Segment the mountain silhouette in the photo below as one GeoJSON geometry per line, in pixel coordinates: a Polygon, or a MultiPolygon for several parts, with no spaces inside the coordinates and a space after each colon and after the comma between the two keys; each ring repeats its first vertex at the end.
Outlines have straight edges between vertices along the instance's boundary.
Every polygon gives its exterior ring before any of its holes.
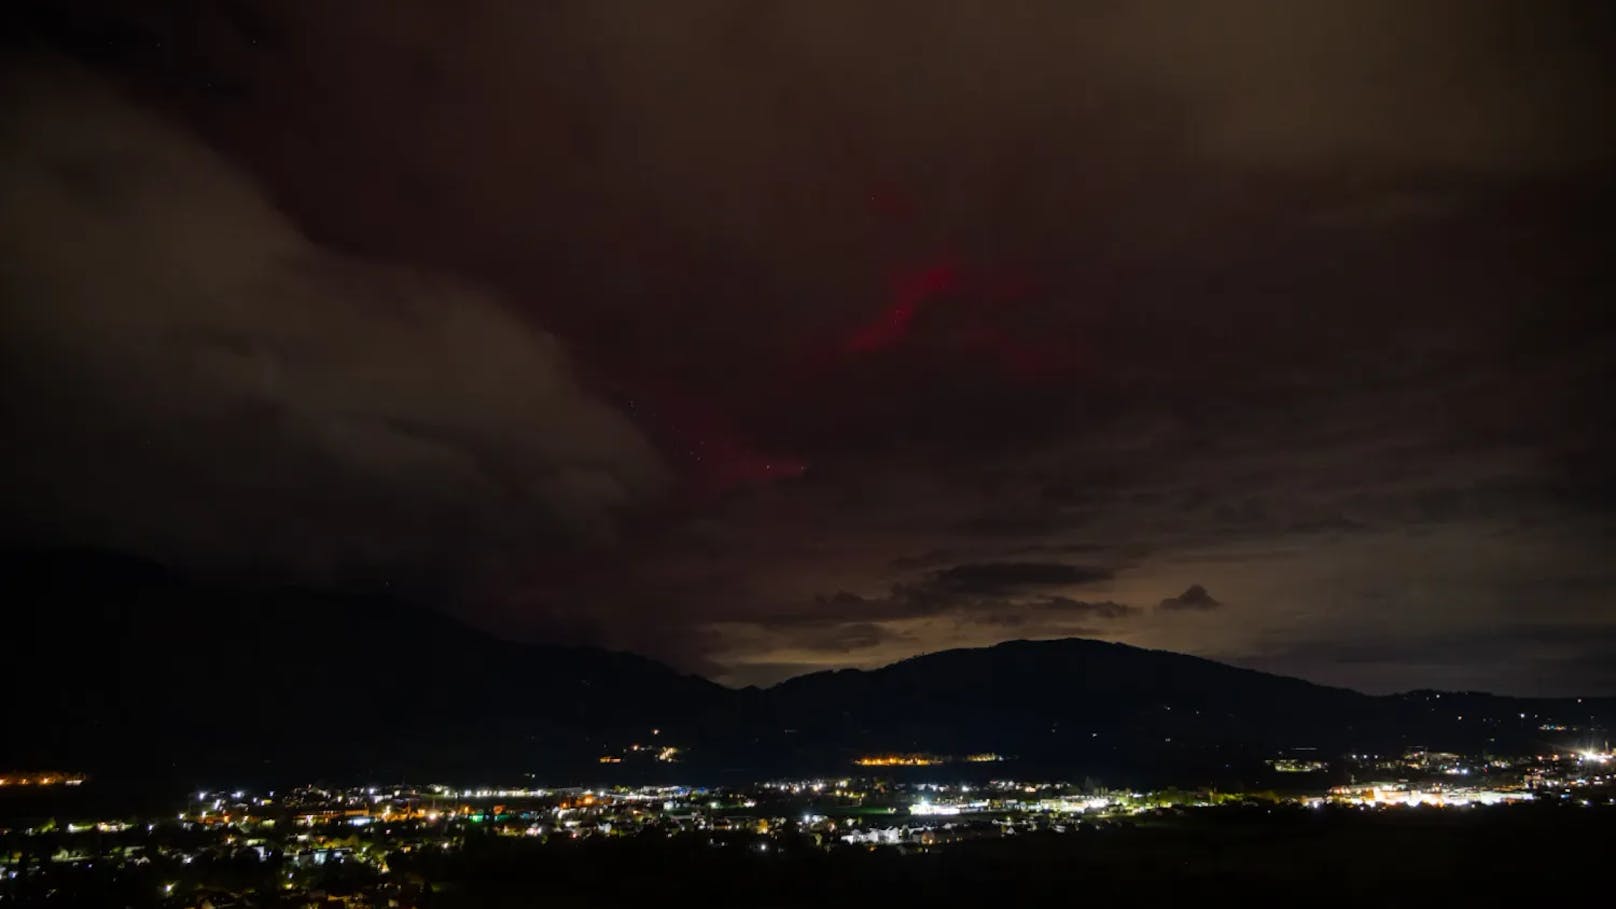
{"type": "Polygon", "coordinates": [[[0,556],[8,633],[0,637],[0,683],[6,692],[0,766],[77,768],[109,776],[264,777],[443,774],[493,779],[524,771],[552,778],[595,779],[603,774],[846,773],[860,755],[896,752],[956,756],[990,752],[1018,760],[1018,772],[1213,772],[1302,748],[1323,756],[1362,751],[1397,754],[1412,746],[1473,752],[1564,748],[1602,736],[1616,710],[1616,699],[1524,699],[1482,694],[1426,691],[1379,697],[1172,653],[1092,640],[1016,641],[918,656],[878,669],[813,673],[766,688],[730,689],[630,653],[506,641],[434,612],[385,599],[285,587],[197,583],[142,561],[99,553],[29,552],[0,556]],[[649,755],[675,745],[682,765],[657,765],[649,755]]]}

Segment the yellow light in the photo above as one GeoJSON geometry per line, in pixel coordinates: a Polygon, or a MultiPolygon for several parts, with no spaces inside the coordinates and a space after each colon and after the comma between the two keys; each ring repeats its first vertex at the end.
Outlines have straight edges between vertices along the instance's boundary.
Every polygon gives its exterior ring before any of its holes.
{"type": "Polygon", "coordinates": [[[865,756],[857,759],[853,762],[859,766],[874,766],[878,767],[893,766],[934,766],[942,763],[941,759],[929,755],[915,754],[891,754],[889,755],[865,756]]]}

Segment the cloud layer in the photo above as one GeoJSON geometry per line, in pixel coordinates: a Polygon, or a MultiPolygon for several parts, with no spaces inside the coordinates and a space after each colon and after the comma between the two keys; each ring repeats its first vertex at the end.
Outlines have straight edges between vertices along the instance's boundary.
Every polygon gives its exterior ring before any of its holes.
{"type": "MultiPolygon", "coordinates": [[[[1616,331],[1609,310],[1616,146],[1613,9],[1595,3],[1492,0],[1232,0],[1223,4],[660,1],[633,3],[397,0],[146,5],[22,2],[36,42],[86,61],[183,131],[104,98],[87,107],[42,82],[45,130],[9,133],[5,240],[24,294],[8,292],[7,402],[33,446],[11,446],[18,535],[53,532],[167,553],[250,552],[269,573],[297,566],[402,563],[440,604],[507,634],[607,643],[743,682],[1014,637],[1089,634],[1210,655],[1275,662],[1339,684],[1416,687],[1437,670],[1406,647],[1394,665],[1344,661],[1332,642],[1410,640],[1426,651],[1457,632],[1508,643],[1510,628],[1608,626],[1616,487],[1616,331]],[[498,565],[463,585],[466,562],[498,565]]],[[[1479,667],[1526,691],[1549,686],[1490,656],[1479,667]]],[[[1593,682],[1587,667],[1568,646],[1554,664],[1593,682]]]]}
{"type": "Polygon", "coordinates": [[[619,512],[646,502],[665,482],[659,458],[631,423],[580,386],[556,340],[528,325],[496,299],[452,279],[338,255],[310,243],[243,174],[186,133],[137,108],[82,71],[53,61],[12,69],[0,134],[0,256],[4,261],[4,403],[9,434],[4,477],[10,500],[28,504],[7,514],[10,536],[126,548],[192,565],[286,571],[308,578],[386,580],[479,571],[533,549],[609,540],[619,512]]]}
{"type": "Polygon", "coordinates": [[[1158,609],[1169,610],[1194,610],[1203,611],[1221,608],[1223,604],[1211,596],[1203,586],[1196,584],[1186,589],[1183,593],[1175,597],[1164,598],[1158,605],[1158,609]]]}

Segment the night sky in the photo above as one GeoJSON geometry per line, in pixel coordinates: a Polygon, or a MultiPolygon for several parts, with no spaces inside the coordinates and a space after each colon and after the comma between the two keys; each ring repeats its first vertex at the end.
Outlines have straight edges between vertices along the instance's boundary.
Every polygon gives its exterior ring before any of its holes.
{"type": "Polygon", "coordinates": [[[244,2],[8,4],[0,116],[0,401],[6,543],[126,551],[201,576],[368,591],[435,606],[502,635],[628,648],[734,685],[1016,638],[1083,636],[1176,650],[1375,692],[1442,686],[1530,694],[1616,694],[1616,320],[1612,317],[1616,147],[1616,7],[1603,3],[1389,0],[1051,3],[696,0],[602,2],[244,2]]]}

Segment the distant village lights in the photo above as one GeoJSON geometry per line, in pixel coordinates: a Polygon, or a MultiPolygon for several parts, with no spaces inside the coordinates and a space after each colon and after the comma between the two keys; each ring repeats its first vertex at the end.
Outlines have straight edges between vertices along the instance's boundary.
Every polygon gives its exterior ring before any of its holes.
{"type": "Polygon", "coordinates": [[[918,766],[933,766],[945,763],[943,759],[937,756],[922,754],[889,754],[885,755],[864,756],[857,758],[854,762],[857,766],[868,767],[918,766]]]}
{"type": "Polygon", "coordinates": [[[855,765],[863,767],[915,767],[936,766],[961,761],[968,763],[980,763],[999,762],[1005,760],[1003,756],[990,752],[968,754],[959,758],[923,753],[895,753],[861,756],[852,761],[855,765]]]}
{"type": "Polygon", "coordinates": [[[16,772],[0,775],[0,787],[33,787],[80,786],[88,779],[87,775],[80,773],[67,773],[56,771],[35,771],[31,772],[16,772]]]}

